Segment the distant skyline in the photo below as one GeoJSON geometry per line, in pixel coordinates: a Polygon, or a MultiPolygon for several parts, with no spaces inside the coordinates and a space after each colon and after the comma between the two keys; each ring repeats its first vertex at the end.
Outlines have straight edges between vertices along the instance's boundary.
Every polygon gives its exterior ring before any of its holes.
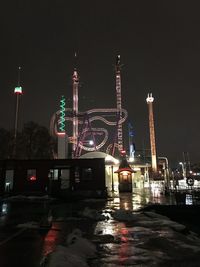
{"type": "Polygon", "coordinates": [[[79,107],[81,111],[93,108],[116,108],[115,80],[114,64],[117,55],[121,54],[122,70],[122,106],[127,110],[129,115],[128,119],[134,127],[136,148],[150,148],[148,122],[148,111],[146,99],[148,93],[152,93],[155,99],[154,108],[155,130],[158,156],[165,156],[175,163],[183,160],[182,151],[188,151],[192,163],[200,161],[199,125],[200,111],[199,101],[200,95],[200,77],[199,73],[200,57],[200,18],[199,13],[200,3],[196,1],[137,1],[127,0],[123,2],[119,1],[92,1],[38,0],[14,0],[2,2],[0,12],[1,38],[0,49],[1,69],[0,90],[0,127],[10,129],[14,127],[14,116],[15,104],[14,89],[17,84],[18,66],[21,66],[21,85],[24,92],[21,103],[21,124],[31,120],[48,127],[53,113],[59,109],[59,101],[62,94],[66,96],[68,106],[72,101],[72,88],[71,77],[75,66],[74,53],[78,53],[77,68],[80,76],[79,107]]]}

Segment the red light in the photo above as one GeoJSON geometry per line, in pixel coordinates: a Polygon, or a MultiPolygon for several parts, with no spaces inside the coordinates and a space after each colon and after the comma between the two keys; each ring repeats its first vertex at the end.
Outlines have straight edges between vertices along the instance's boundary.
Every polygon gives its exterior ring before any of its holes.
{"type": "Polygon", "coordinates": [[[31,181],[36,181],[37,180],[36,176],[32,176],[28,179],[31,181]]]}
{"type": "Polygon", "coordinates": [[[20,95],[22,94],[22,87],[20,86],[16,87],[15,88],[14,93],[20,95]]]}
{"type": "Polygon", "coordinates": [[[121,150],[121,154],[124,155],[126,154],[126,150],[121,150]]]}
{"type": "Polygon", "coordinates": [[[57,132],[57,135],[60,136],[65,136],[65,132],[57,132]]]}
{"type": "Polygon", "coordinates": [[[129,233],[129,232],[127,228],[121,228],[121,231],[120,231],[122,235],[128,235],[129,233]]]}

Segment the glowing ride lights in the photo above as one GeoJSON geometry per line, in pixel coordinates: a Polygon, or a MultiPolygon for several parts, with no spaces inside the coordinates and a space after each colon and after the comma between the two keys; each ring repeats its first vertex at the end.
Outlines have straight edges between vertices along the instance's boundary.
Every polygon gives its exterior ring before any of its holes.
{"type": "Polygon", "coordinates": [[[16,88],[15,86],[14,93],[15,94],[22,95],[22,87],[21,86],[17,86],[16,88]]]}
{"type": "Polygon", "coordinates": [[[133,140],[134,134],[133,127],[129,121],[128,126],[129,142],[129,161],[133,162],[134,161],[135,147],[133,140]]]}
{"type": "Polygon", "coordinates": [[[148,94],[148,95],[146,99],[147,103],[153,103],[154,100],[154,96],[153,98],[152,93],[148,94]]]}
{"type": "MultiPolygon", "coordinates": [[[[78,117],[78,96],[79,82],[79,78],[78,73],[76,69],[75,68],[72,76],[73,90],[73,134],[73,140],[72,149],[73,157],[75,157],[75,153],[77,144],[78,136],[78,126],[79,122],[78,117]]],[[[75,56],[76,58],[76,53],[75,56]]]]}
{"type": "MultiPolygon", "coordinates": [[[[96,121],[101,121],[107,125],[111,126],[115,126],[117,125],[117,121],[112,121],[107,119],[109,113],[109,116],[113,114],[114,117],[118,110],[115,108],[107,108],[103,109],[99,108],[101,109],[93,109],[89,110],[86,112],[89,117],[90,124],[96,121]]],[[[58,110],[58,111],[54,113],[51,119],[50,124],[50,134],[53,136],[57,135],[58,133],[59,124],[60,120],[59,113],[60,115],[60,110],[58,110]]],[[[98,150],[105,145],[108,139],[108,131],[104,128],[95,127],[94,129],[92,126],[92,131],[95,132],[103,132],[104,134],[104,139],[100,143],[96,145],[96,149],[98,150]]],[[[90,147],[83,145],[79,141],[78,146],[79,146],[86,151],[95,151],[94,147],[90,147]]],[[[124,123],[129,115],[125,109],[122,109],[122,113],[123,115],[122,119],[119,123],[124,123]]],[[[71,115],[67,115],[65,118],[65,122],[72,122],[73,120],[71,115]]],[[[73,112],[74,111],[70,108],[66,108],[67,113],[72,114],[73,112]]],[[[82,120],[78,118],[78,123],[80,123],[81,125],[82,120]]]]}
{"type": "Polygon", "coordinates": [[[15,86],[14,93],[16,96],[16,103],[15,116],[14,133],[14,137],[13,154],[14,159],[16,156],[17,139],[18,124],[19,110],[19,106],[20,98],[22,94],[22,87],[20,85],[20,75],[21,67],[18,67],[18,84],[16,88],[15,86]]]}
{"type": "Polygon", "coordinates": [[[149,127],[150,137],[151,151],[152,165],[152,169],[155,174],[157,171],[157,166],[156,151],[155,134],[154,124],[153,107],[153,103],[154,99],[152,95],[152,93],[151,93],[147,95],[146,101],[148,105],[149,111],[149,127]]]}
{"type": "Polygon", "coordinates": [[[57,134],[58,138],[57,147],[58,145],[57,152],[57,158],[62,159],[67,158],[68,156],[68,136],[66,135],[65,126],[65,112],[66,108],[65,107],[66,103],[65,98],[62,94],[62,96],[60,100],[60,109],[58,115],[58,129],[57,134]]]}
{"type": "Polygon", "coordinates": [[[93,140],[89,140],[88,144],[89,142],[89,145],[94,145],[94,141],[93,140]]]}
{"type": "Polygon", "coordinates": [[[59,132],[56,134],[61,135],[65,135],[65,104],[66,106],[65,98],[66,97],[62,96],[60,102],[60,113],[59,128],[59,132]]]}
{"type": "MultiPolygon", "coordinates": [[[[72,157],[78,157],[82,149],[86,151],[94,151],[98,150],[105,145],[107,145],[106,153],[109,153],[112,147],[112,155],[114,155],[115,149],[115,145],[119,151],[123,150],[123,141],[122,124],[126,121],[128,114],[126,110],[122,108],[121,93],[121,88],[120,57],[118,54],[116,64],[116,70],[115,74],[116,80],[116,92],[117,108],[101,108],[88,110],[85,112],[79,112],[78,107],[78,98],[79,80],[79,76],[76,68],[75,68],[72,76],[73,92],[73,107],[65,109],[66,113],[65,120],[66,123],[68,121],[72,123],[72,137],[67,137],[72,145],[72,157]],[[114,126],[116,129],[116,135],[114,136],[111,144],[108,144],[109,140],[109,134],[107,129],[92,125],[96,123],[98,120],[110,126],[114,126]],[[86,142],[89,135],[93,135],[93,144],[86,142]],[[113,116],[114,120],[109,120],[106,118],[113,116]],[[96,135],[103,137],[100,139],[97,138],[97,143],[96,141],[96,135]],[[80,128],[80,133],[79,130],[79,125],[85,126],[80,128]],[[78,151],[79,153],[75,153],[78,151]]],[[[50,124],[50,134],[53,136],[57,135],[59,130],[60,116],[60,109],[52,117],[50,124]]]]}
{"type": "Polygon", "coordinates": [[[116,61],[116,92],[117,108],[118,118],[117,133],[117,137],[118,149],[119,151],[123,150],[123,132],[121,120],[122,120],[122,106],[121,89],[121,78],[120,67],[121,69],[120,62],[120,55],[118,55],[116,61]]]}

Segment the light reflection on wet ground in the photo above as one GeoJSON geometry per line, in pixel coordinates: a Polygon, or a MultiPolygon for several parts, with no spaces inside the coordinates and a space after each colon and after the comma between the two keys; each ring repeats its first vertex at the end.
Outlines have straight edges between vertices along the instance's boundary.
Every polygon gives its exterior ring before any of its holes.
{"type": "Polygon", "coordinates": [[[200,244],[200,240],[194,236],[187,236],[178,231],[182,228],[177,224],[173,225],[169,219],[164,217],[156,217],[152,214],[138,212],[139,209],[150,203],[170,204],[174,202],[173,198],[167,198],[159,192],[153,194],[147,190],[145,191],[138,191],[134,193],[113,194],[112,198],[106,203],[105,210],[109,211],[111,214],[118,210],[123,210],[135,214],[135,219],[129,222],[119,221],[112,218],[106,221],[101,221],[97,223],[95,230],[96,235],[110,235],[114,237],[113,242],[109,241],[113,239],[108,236],[108,242],[103,242],[99,247],[100,255],[98,259],[93,262],[97,267],[109,267],[132,266],[144,267],[155,266],[164,266],[168,267],[175,266],[189,266],[198,267],[200,259],[200,249],[198,250],[200,244]]]}
{"type": "MultiPolygon", "coordinates": [[[[159,192],[152,193],[148,190],[136,190],[132,193],[114,194],[102,205],[94,201],[93,203],[89,201],[84,203],[76,204],[60,204],[54,208],[54,222],[51,230],[44,235],[40,237],[38,233],[30,234],[28,242],[26,238],[21,240],[26,242],[24,248],[28,244],[32,242],[30,237],[36,236],[35,245],[37,249],[37,255],[42,255],[38,251],[40,247],[43,256],[54,250],[58,244],[63,244],[67,235],[75,228],[79,228],[83,230],[84,234],[87,234],[87,238],[92,239],[93,228],[94,234],[100,236],[107,236],[108,240],[104,239],[104,241],[98,243],[99,249],[99,258],[92,262],[91,266],[102,267],[136,266],[140,267],[151,266],[159,266],[160,262],[163,264],[163,260],[167,261],[171,258],[173,247],[177,247],[176,239],[180,238],[180,235],[176,233],[170,228],[158,221],[143,214],[139,215],[138,210],[149,203],[171,203],[172,199],[167,198],[159,192]],[[77,212],[87,206],[101,210],[101,205],[105,214],[109,214],[108,219],[96,222],[91,220],[80,219],[77,212]],[[118,221],[112,217],[113,213],[118,210],[131,211],[136,214],[135,220],[130,222],[118,221]],[[169,249],[169,253],[161,251],[162,245],[165,250],[169,249]],[[112,240],[109,236],[115,237],[112,240]]],[[[12,222],[13,225],[19,222],[22,217],[15,218],[15,214],[20,210],[21,214],[25,211],[17,208],[10,209],[10,204],[3,203],[1,210],[0,224],[4,224],[12,222]]],[[[182,247],[179,251],[173,253],[177,258],[180,253],[184,254],[182,247]]],[[[2,239],[6,238],[3,232],[0,236],[2,239]]],[[[24,215],[24,220],[29,217],[24,215]]],[[[36,211],[36,206],[32,209],[36,211]]],[[[190,256],[193,255],[191,249],[190,256]]],[[[164,266],[171,266],[173,265],[161,265],[164,266]]],[[[31,252],[34,256],[34,251],[31,252]]]]}
{"type": "Polygon", "coordinates": [[[92,263],[96,266],[106,267],[133,266],[169,266],[167,267],[176,266],[192,266],[198,267],[200,256],[200,250],[198,250],[200,242],[196,240],[191,241],[188,237],[174,231],[166,226],[164,227],[157,225],[154,229],[153,220],[146,226],[134,226],[133,222],[131,226],[124,223],[111,220],[107,222],[98,222],[95,233],[108,234],[114,236],[114,242],[109,241],[99,245],[99,258],[92,263]],[[172,265],[174,260],[176,261],[176,265],[172,265]],[[187,265],[183,265],[185,260],[187,261],[187,265]],[[193,260],[195,257],[194,266],[189,264],[193,264],[193,260]]]}
{"type": "Polygon", "coordinates": [[[44,255],[44,256],[48,254],[54,250],[57,244],[58,244],[62,241],[60,239],[61,225],[56,224],[58,223],[53,223],[52,227],[44,236],[43,248],[42,255],[44,255]]]}
{"type": "Polygon", "coordinates": [[[108,208],[119,209],[131,210],[136,211],[140,209],[146,205],[150,203],[161,204],[174,204],[175,202],[173,196],[166,196],[160,191],[156,189],[152,190],[148,189],[135,189],[133,193],[125,193],[111,192],[110,195],[111,199],[107,201],[107,204],[108,208]]]}

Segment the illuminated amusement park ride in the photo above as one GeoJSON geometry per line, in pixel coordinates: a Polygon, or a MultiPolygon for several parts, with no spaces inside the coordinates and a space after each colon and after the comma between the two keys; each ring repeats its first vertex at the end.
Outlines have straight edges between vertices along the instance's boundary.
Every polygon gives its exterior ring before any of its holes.
{"type": "MultiPolygon", "coordinates": [[[[123,144],[123,131],[122,124],[126,121],[128,114],[126,110],[122,108],[121,91],[121,74],[120,55],[118,55],[116,61],[115,69],[116,85],[116,101],[117,103],[116,108],[103,108],[91,109],[84,112],[79,111],[78,106],[78,99],[79,77],[77,70],[75,68],[72,76],[73,90],[73,108],[67,108],[65,105],[65,98],[63,95],[60,101],[60,110],[53,114],[50,124],[50,132],[52,136],[58,136],[58,150],[61,150],[70,143],[72,144],[72,158],[78,158],[84,150],[85,151],[90,152],[103,150],[107,153],[113,156],[120,153],[124,149],[123,144]],[[110,141],[110,135],[107,129],[98,125],[104,123],[115,128],[115,133],[110,141]],[[72,135],[65,128],[71,129],[67,125],[67,123],[72,123],[72,135]]],[[[62,154],[62,158],[67,153],[67,149],[62,153],[58,152],[58,154],[62,154]]]]}
{"type": "MultiPolygon", "coordinates": [[[[106,164],[106,187],[115,190],[131,192],[133,187],[141,188],[150,186],[150,175],[152,179],[164,176],[166,186],[169,182],[167,174],[168,167],[168,163],[163,163],[163,169],[158,173],[157,164],[155,132],[154,125],[153,104],[154,100],[152,93],[148,94],[146,101],[148,106],[149,116],[149,129],[151,149],[151,156],[147,155],[144,160],[139,154],[135,156],[134,133],[132,125],[128,123],[129,158],[124,148],[123,129],[123,123],[127,120],[128,114],[126,110],[122,108],[121,81],[121,70],[120,55],[116,57],[115,72],[116,102],[116,107],[112,108],[95,108],[83,112],[79,110],[78,100],[79,82],[79,75],[77,69],[75,68],[72,75],[73,105],[71,108],[66,106],[65,96],[61,97],[59,110],[53,114],[50,124],[50,134],[58,139],[58,149],[55,158],[81,158],[93,156],[95,154],[86,152],[104,152],[106,164]],[[126,161],[126,164],[121,164],[126,161]],[[132,179],[134,175],[134,181],[132,179]],[[119,161],[119,156],[121,156],[119,161]]],[[[159,180],[156,186],[163,187],[159,180]]],[[[68,176],[68,174],[63,172],[62,177],[68,176]]]]}

